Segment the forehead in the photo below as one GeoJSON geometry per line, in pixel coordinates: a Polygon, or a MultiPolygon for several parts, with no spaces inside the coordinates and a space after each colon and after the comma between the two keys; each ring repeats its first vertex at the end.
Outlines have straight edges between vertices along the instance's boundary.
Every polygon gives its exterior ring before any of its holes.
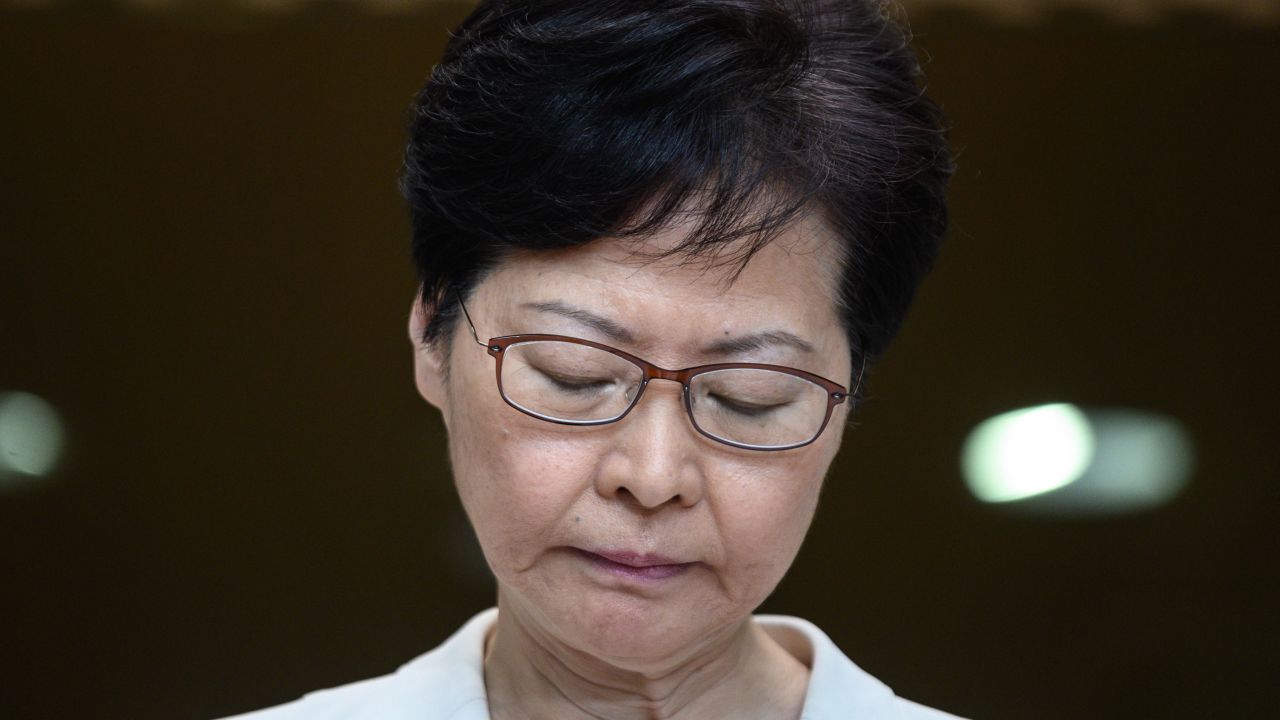
{"type": "Polygon", "coordinates": [[[808,221],[796,224],[757,251],[744,265],[740,260],[744,245],[724,248],[715,257],[668,253],[686,237],[687,227],[675,226],[641,242],[606,239],[575,248],[547,251],[520,251],[509,254],[476,291],[504,326],[494,329],[506,334],[549,331],[546,318],[529,308],[538,304],[559,303],[598,313],[625,327],[637,340],[637,349],[705,344],[708,338],[775,329],[796,333],[821,350],[831,352],[845,346],[836,301],[842,262],[841,244],[819,223],[808,221]]]}

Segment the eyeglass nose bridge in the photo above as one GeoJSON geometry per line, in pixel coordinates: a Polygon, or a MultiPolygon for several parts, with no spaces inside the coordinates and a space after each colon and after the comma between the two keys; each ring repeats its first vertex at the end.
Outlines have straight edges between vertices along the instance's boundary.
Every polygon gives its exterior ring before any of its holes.
{"type": "Polygon", "coordinates": [[[668,370],[651,364],[646,363],[641,366],[644,372],[644,381],[647,385],[648,381],[655,379],[667,380],[680,383],[687,392],[689,378],[691,373],[687,371],[668,370]]]}
{"type": "Polygon", "coordinates": [[[697,430],[697,423],[693,416],[692,406],[690,400],[690,378],[694,373],[687,370],[670,370],[656,366],[651,363],[636,358],[631,361],[640,368],[643,374],[635,395],[627,409],[616,420],[620,420],[631,412],[639,402],[651,380],[665,380],[677,383],[681,386],[681,400],[689,420],[697,430]]]}
{"type": "Polygon", "coordinates": [[[643,374],[634,396],[624,411],[610,422],[615,423],[630,415],[639,405],[646,392],[651,380],[667,380],[680,384],[680,396],[679,401],[686,419],[694,431],[698,434],[720,442],[727,442],[708,433],[700,427],[694,415],[691,393],[690,380],[697,373],[686,370],[668,370],[634,357],[631,361],[642,370],[643,374]]]}

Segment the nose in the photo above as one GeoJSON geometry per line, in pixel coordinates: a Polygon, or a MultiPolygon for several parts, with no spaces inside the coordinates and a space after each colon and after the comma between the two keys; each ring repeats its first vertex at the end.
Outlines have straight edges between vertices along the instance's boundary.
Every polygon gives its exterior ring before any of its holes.
{"type": "Polygon", "coordinates": [[[654,509],[672,502],[690,508],[702,499],[705,481],[698,461],[699,441],[685,411],[682,385],[667,381],[651,381],[639,402],[624,419],[615,425],[614,443],[599,470],[596,480],[597,491],[606,498],[632,500],[644,509],[654,509]]]}

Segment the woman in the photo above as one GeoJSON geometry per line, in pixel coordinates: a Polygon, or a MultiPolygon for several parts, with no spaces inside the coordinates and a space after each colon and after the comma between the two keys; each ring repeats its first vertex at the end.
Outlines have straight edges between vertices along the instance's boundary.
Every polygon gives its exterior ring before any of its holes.
{"type": "Polygon", "coordinates": [[[479,614],[439,647],[384,677],[320,692],[248,718],[494,718],[950,718],[902,699],[855,666],[820,630],[799,618],[753,615],[794,560],[815,512],[821,486],[868,372],[897,329],[946,226],[945,187],[951,168],[942,113],[919,90],[918,66],[903,30],[875,2],[752,0],[526,0],[481,3],[459,27],[415,105],[401,186],[411,208],[414,254],[423,286],[410,320],[418,390],[445,418],[456,487],[498,584],[497,606],[479,614]]]}

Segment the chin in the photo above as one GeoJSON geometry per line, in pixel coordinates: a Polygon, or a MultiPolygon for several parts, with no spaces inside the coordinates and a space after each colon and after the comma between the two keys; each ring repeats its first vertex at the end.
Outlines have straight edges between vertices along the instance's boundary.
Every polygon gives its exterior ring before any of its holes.
{"type": "Polygon", "coordinates": [[[582,651],[619,667],[640,672],[659,669],[664,665],[682,658],[703,634],[712,630],[697,613],[697,605],[681,598],[652,599],[617,593],[594,598],[562,598],[572,602],[554,614],[560,621],[555,630],[561,640],[582,651]]]}

